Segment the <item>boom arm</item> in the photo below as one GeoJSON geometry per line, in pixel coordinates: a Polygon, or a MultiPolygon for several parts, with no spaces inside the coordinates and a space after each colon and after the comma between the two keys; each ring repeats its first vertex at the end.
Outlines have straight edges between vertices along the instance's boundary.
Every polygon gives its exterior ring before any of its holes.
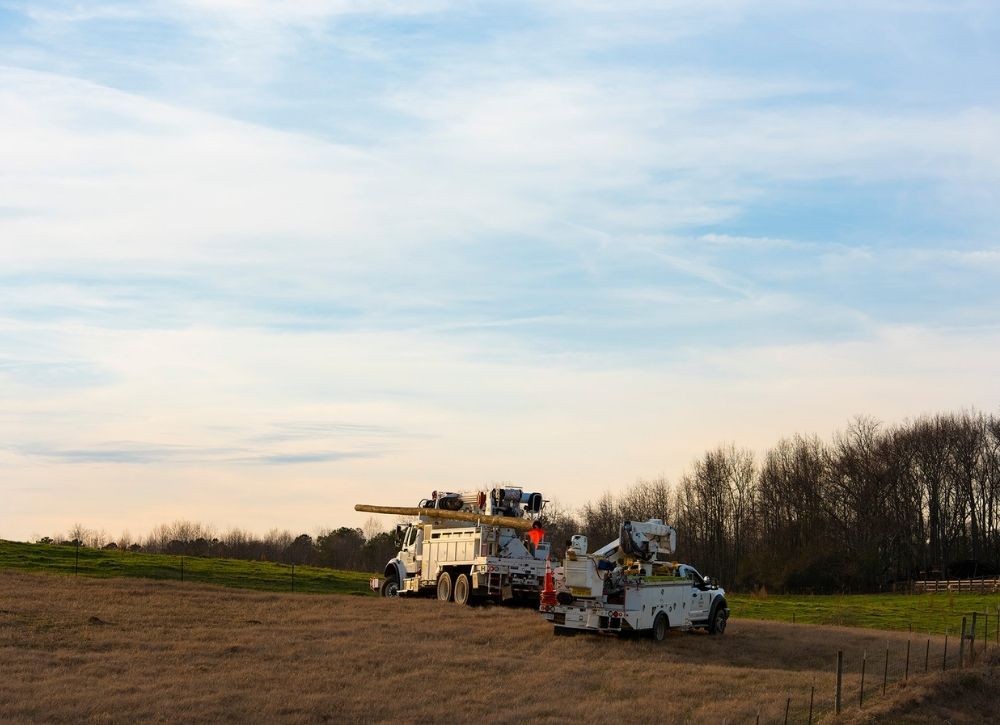
{"type": "Polygon", "coordinates": [[[531,519],[481,514],[461,511],[451,511],[443,509],[416,507],[399,507],[356,504],[355,510],[361,512],[392,514],[404,516],[418,516],[442,520],[450,520],[470,522],[509,528],[524,531],[531,529],[532,523],[531,519]]]}

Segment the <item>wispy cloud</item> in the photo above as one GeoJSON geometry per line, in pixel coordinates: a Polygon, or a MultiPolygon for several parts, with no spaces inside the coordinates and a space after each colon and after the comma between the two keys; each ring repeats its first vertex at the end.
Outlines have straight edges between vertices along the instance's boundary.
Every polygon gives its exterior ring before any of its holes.
{"type": "MultiPolygon", "coordinates": [[[[293,465],[336,462],[341,460],[378,458],[389,451],[369,446],[359,450],[336,450],[328,449],[287,452],[268,451],[259,447],[210,447],[187,445],[169,445],[140,442],[119,441],[83,448],[57,448],[39,444],[19,446],[12,451],[25,457],[61,464],[103,464],[180,466],[285,465],[293,465]]],[[[287,442],[268,440],[268,443],[287,442]]]]}
{"type": "MultiPolygon", "coordinates": [[[[570,502],[638,474],[675,471],[702,447],[722,439],[751,440],[857,412],[891,415],[938,403],[991,405],[992,371],[949,350],[992,361],[1000,305],[996,230],[1000,217],[1000,99],[993,92],[1000,14],[990,2],[863,4],[815,8],[796,2],[461,3],[160,1],[152,3],[8,3],[0,20],[0,426],[3,470],[42,488],[78,472],[96,491],[129,491],[129,476],[232,494],[247,486],[264,501],[274,481],[325,499],[332,516],[351,516],[346,499],[374,488],[410,500],[412,486],[458,485],[491,478],[537,477],[570,502]],[[919,401],[905,395],[899,379],[924,392],[919,401]]],[[[136,517],[170,507],[150,486],[130,506],[136,517]]]]}

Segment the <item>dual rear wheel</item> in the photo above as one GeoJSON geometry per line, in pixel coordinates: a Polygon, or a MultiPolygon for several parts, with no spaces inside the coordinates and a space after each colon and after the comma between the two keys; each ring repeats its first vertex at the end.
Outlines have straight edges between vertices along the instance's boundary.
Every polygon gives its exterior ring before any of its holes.
{"type": "Polygon", "coordinates": [[[453,579],[453,574],[447,571],[443,571],[439,576],[437,584],[437,597],[439,601],[453,601],[458,604],[465,605],[469,603],[471,599],[471,582],[468,574],[463,572],[457,574],[453,579]]]}

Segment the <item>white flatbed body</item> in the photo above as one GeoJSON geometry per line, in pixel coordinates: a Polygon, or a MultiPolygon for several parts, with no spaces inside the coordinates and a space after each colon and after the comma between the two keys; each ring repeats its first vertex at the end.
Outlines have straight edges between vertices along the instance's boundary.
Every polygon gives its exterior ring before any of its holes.
{"type": "Polygon", "coordinates": [[[615,633],[652,630],[656,615],[662,612],[666,615],[670,628],[684,630],[699,626],[707,626],[714,595],[718,596],[718,590],[700,590],[685,580],[627,584],[620,595],[591,598],[575,598],[570,604],[555,604],[549,612],[542,612],[543,616],[556,626],[568,629],[615,633]]]}
{"type": "MultiPolygon", "coordinates": [[[[545,575],[549,544],[543,541],[533,553],[527,552],[516,530],[490,525],[466,525],[445,527],[429,522],[417,522],[409,527],[404,547],[387,568],[387,575],[396,575],[399,594],[414,594],[437,589],[444,573],[455,579],[462,574],[468,577],[472,595],[502,600],[511,599],[515,594],[537,595],[545,575]]],[[[384,579],[373,578],[370,583],[372,589],[379,589],[384,579]]]]}

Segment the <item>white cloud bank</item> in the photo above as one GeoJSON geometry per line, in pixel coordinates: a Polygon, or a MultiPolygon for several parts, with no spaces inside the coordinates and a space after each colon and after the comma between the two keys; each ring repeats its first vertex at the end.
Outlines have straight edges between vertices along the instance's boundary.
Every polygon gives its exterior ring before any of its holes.
{"type": "MultiPolygon", "coordinates": [[[[946,109],[869,107],[836,99],[846,81],[683,67],[573,66],[575,55],[644,37],[640,23],[592,24],[600,9],[585,9],[577,34],[556,45],[551,66],[531,68],[542,55],[519,34],[489,39],[481,55],[441,41],[440,56],[353,99],[371,114],[371,127],[350,139],[303,121],[293,129],[236,119],[171,94],[120,89],[64,73],[15,66],[0,68],[0,482],[0,537],[20,538],[62,530],[72,523],[136,531],[179,516],[254,528],[303,528],[351,522],[356,501],[412,502],[430,490],[512,479],[574,504],[640,476],[675,475],[706,447],[730,440],[760,449],[786,433],[814,431],[825,435],[859,412],[894,420],[940,409],[996,405],[1000,340],[991,302],[996,300],[996,183],[1000,174],[1000,112],[988,103],[946,109]],[[739,220],[789,189],[828,182],[863,188],[924,183],[940,206],[985,222],[968,240],[941,235],[914,249],[898,244],[832,242],[817,224],[804,239],[742,231],[739,220]]],[[[360,12],[352,3],[234,5],[224,2],[160,5],[154,18],[180,24],[203,17],[213,59],[229,46],[255,60],[206,67],[204,87],[247,99],[294,57],[303,36],[346,40],[335,20],[360,12]]],[[[134,16],[119,4],[82,19],[75,9],[34,14],[41,39],[116,13],[123,22],[134,16]]],[[[688,2],[669,8],[688,20],[656,37],[675,38],[740,21],[739,7],[710,23],[688,2]]],[[[407,58],[388,38],[374,38],[373,58],[407,58]]]]}

